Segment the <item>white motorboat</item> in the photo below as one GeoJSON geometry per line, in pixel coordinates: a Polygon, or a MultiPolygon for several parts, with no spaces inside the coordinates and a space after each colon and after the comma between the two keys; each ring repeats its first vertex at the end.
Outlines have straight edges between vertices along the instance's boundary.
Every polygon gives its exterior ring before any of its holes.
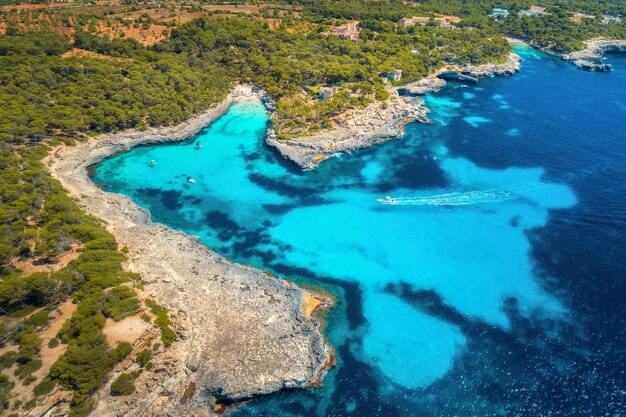
{"type": "Polygon", "coordinates": [[[386,197],[377,199],[378,202],[386,204],[392,204],[395,202],[393,198],[390,196],[384,196],[386,197]]]}
{"type": "Polygon", "coordinates": [[[196,183],[196,180],[193,178],[192,177],[188,177],[187,179],[187,183],[188,182],[193,184],[196,183]]]}

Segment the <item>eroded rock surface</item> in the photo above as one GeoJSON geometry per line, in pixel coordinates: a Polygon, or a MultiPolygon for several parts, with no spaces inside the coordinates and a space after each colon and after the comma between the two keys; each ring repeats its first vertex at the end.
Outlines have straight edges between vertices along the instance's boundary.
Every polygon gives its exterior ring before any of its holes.
{"type": "Polygon", "coordinates": [[[578,68],[583,70],[605,72],[611,70],[611,65],[603,62],[605,53],[626,53],[626,40],[615,40],[603,38],[595,38],[585,42],[585,49],[566,55],[562,55],[562,58],[572,63],[578,68]]]}

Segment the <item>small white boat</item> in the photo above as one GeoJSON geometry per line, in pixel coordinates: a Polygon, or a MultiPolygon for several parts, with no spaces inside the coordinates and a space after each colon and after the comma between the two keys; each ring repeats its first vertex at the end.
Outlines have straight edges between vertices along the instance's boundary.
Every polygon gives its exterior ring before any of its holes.
{"type": "Polygon", "coordinates": [[[196,146],[198,149],[203,147],[203,146],[202,142],[198,142],[197,141],[196,146]]]}
{"type": "Polygon", "coordinates": [[[157,161],[154,159],[152,159],[151,162],[150,162],[152,166],[156,166],[157,165],[157,161]]]}
{"type": "Polygon", "coordinates": [[[196,183],[196,180],[193,178],[192,177],[188,177],[187,179],[187,183],[188,182],[193,184],[196,183]]]}
{"type": "Polygon", "coordinates": [[[384,196],[386,197],[377,199],[378,202],[386,204],[392,204],[394,203],[394,199],[390,196],[384,196]]]}

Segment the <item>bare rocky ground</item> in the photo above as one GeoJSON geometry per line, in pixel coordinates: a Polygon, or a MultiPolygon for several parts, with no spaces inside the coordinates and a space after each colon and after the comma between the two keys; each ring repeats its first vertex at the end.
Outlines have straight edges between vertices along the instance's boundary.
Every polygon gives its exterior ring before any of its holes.
{"type": "MultiPolygon", "coordinates": [[[[127,197],[102,191],[92,183],[87,174],[88,167],[121,149],[143,144],[180,140],[191,136],[226,112],[231,103],[239,101],[259,101],[258,95],[249,86],[238,86],[220,105],[180,125],[170,128],[103,136],[75,146],[63,146],[56,149],[47,160],[52,174],[88,212],[102,219],[121,245],[130,248],[127,268],[142,275],[147,293],[168,309],[173,318],[178,339],[170,348],[161,350],[153,359],[154,367],[150,372],[144,371],[136,381],[137,393],[123,397],[113,397],[108,394],[109,384],[95,395],[96,403],[93,416],[160,416],[211,415],[211,406],[219,399],[240,400],[290,387],[301,387],[320,379],[330,358],[329,348],[319,330],[319,322],[303,312],[302,305],[308,294],[296,286],[251,267],[236,264],[214,253],[191,236],[151,221],[150,214],[127,197]]],[[[132,370],[134,365],[125,364],[126,370],[132,370]]],[[[146,336],[146,343],[152,340],[153,336],[146,336]]]]}
{"type": "Polygon", "coordinates": [[[599,71],[603,72],[611,70],[611,65],[603,62],[605,53],[626,53],[626,40],[620,40],[608,39],[600,37],[589,40],[585,42],[585,49],[574,52],[568,55],[562,55],[561,57],[575,65],[577,68],[590,71],[599,71]]]}
{"type": "Polygon", "coordinates": [[[488,64],[476,66],[449,66],[419,81],[397,88],[390,89],[391,99],[386,103],[374,103],[362,110],[353,112],[342,125],[332,130],[327,130],[308,136],[294,139],[282,140],[271,134],[266,137],[267,144],[277,149],[286,159],[290,159],[305,169],[313,169],[322,161],[338,153],[348,152],[367,147],[382,141],[401,137],[404,132],[403,127],[406,123],[424,118],[425,108],[413,104],[411,97],[425,94],[438,90],[446,85],[446,81],[440,78],[445,74],[450,78],[459,78],[466,81],[476,82],[478,79],[498,75],[512,75],[520,69],[520,57],[512,53],[504,64],[488,64]]]}

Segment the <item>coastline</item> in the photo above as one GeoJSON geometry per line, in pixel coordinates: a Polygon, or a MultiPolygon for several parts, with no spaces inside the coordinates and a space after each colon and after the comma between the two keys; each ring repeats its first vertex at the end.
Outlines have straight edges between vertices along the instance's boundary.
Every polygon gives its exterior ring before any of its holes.
{"type": "Polygon", "coordinates": [[[154,358],[156,371],[142,374],[135,382],[137,392],[127,397],[114,397],[107,395],[107,385],[97,392],[94,414],[101,416],[186,415],[198,406],[205,411],[217,401],[240,401],[286,388],[307,386],[322,379],[332,358],[331,350],[321,333],[319,321],[304,312],[311,297],[320,297],[282,280],[273,278],[258,269],[234,263],[210,250],[194,237],[153,222],[148,211],[139,207],[127,196],[103,192],[88,177],[86,168],[123,149],[145,144],[181,141],[194,135],[222,115],[236,102],[260,102],[262,96],[251,86],[238,84],[222,103],[177,126],[105,135],[73,146],[61,145],[53,150],[46,160],[51,173],[88,213],[104,220],[107,228],[116,238],[119,244],[129,248],[127,269],[141,274],[148,294],[158,300],[173,316],[178,339],[170,348],[163,351],[154,358]],[[192,384],[198,388],[190,400],[179,401],[192,384]]]}
{"type": "Polygon", "coordinates": [[[590,71],[606,72],[611,70],[611,65],[603,62],[606,53],[626,53],[626,40],[609,39],[600,37],[591,39],[584,42],[585,46],[583,50],[573,52],[569,54],[556,54],[566,61],[568,61],[581,70],[590,71]]]}
{"type": "Polygon", "coordinates": [[[604,58],[607,53],[626,53],[626,40],[622,39],[610,39],[602,37],[598,37],[584,41],[585,48],[581,50],[568,53],[564,53],[556,52],[538,45],[531,41],[527,41],[520,39],[509,39],[510,42],[517,42],[524,43],[546,54],[570,63],[580,70],[594,72],[607,72],[612,70],[611,65],[604,63],[604,58]]]}
{"type": "Polygon", "coordinates": [[[506,62],[501,64],[487,64],[475,66],[447,66],[422,79],[404,86],[389,89],[391,97],[385,104],[375,103],[362,110],[354,111],[342,125],[332,130],[327,130],[308,136],[286,140],[279,139],[271,132],[266,138],[266,143],[277,150],[285,159],[289,159],[305,169],[313,169],[320,163],[336,154],[354,151],[388,140],[400,138],[404,133],[404,125],[413,121],[426,119],[425,114],[428,110],[420,105],[411,103],[419,96],[439,90],[447,85],[444,78],[475,83],[482,78],[505,75],[511,75],[520,70],[520,57],[511,51],[506,62]]]}

